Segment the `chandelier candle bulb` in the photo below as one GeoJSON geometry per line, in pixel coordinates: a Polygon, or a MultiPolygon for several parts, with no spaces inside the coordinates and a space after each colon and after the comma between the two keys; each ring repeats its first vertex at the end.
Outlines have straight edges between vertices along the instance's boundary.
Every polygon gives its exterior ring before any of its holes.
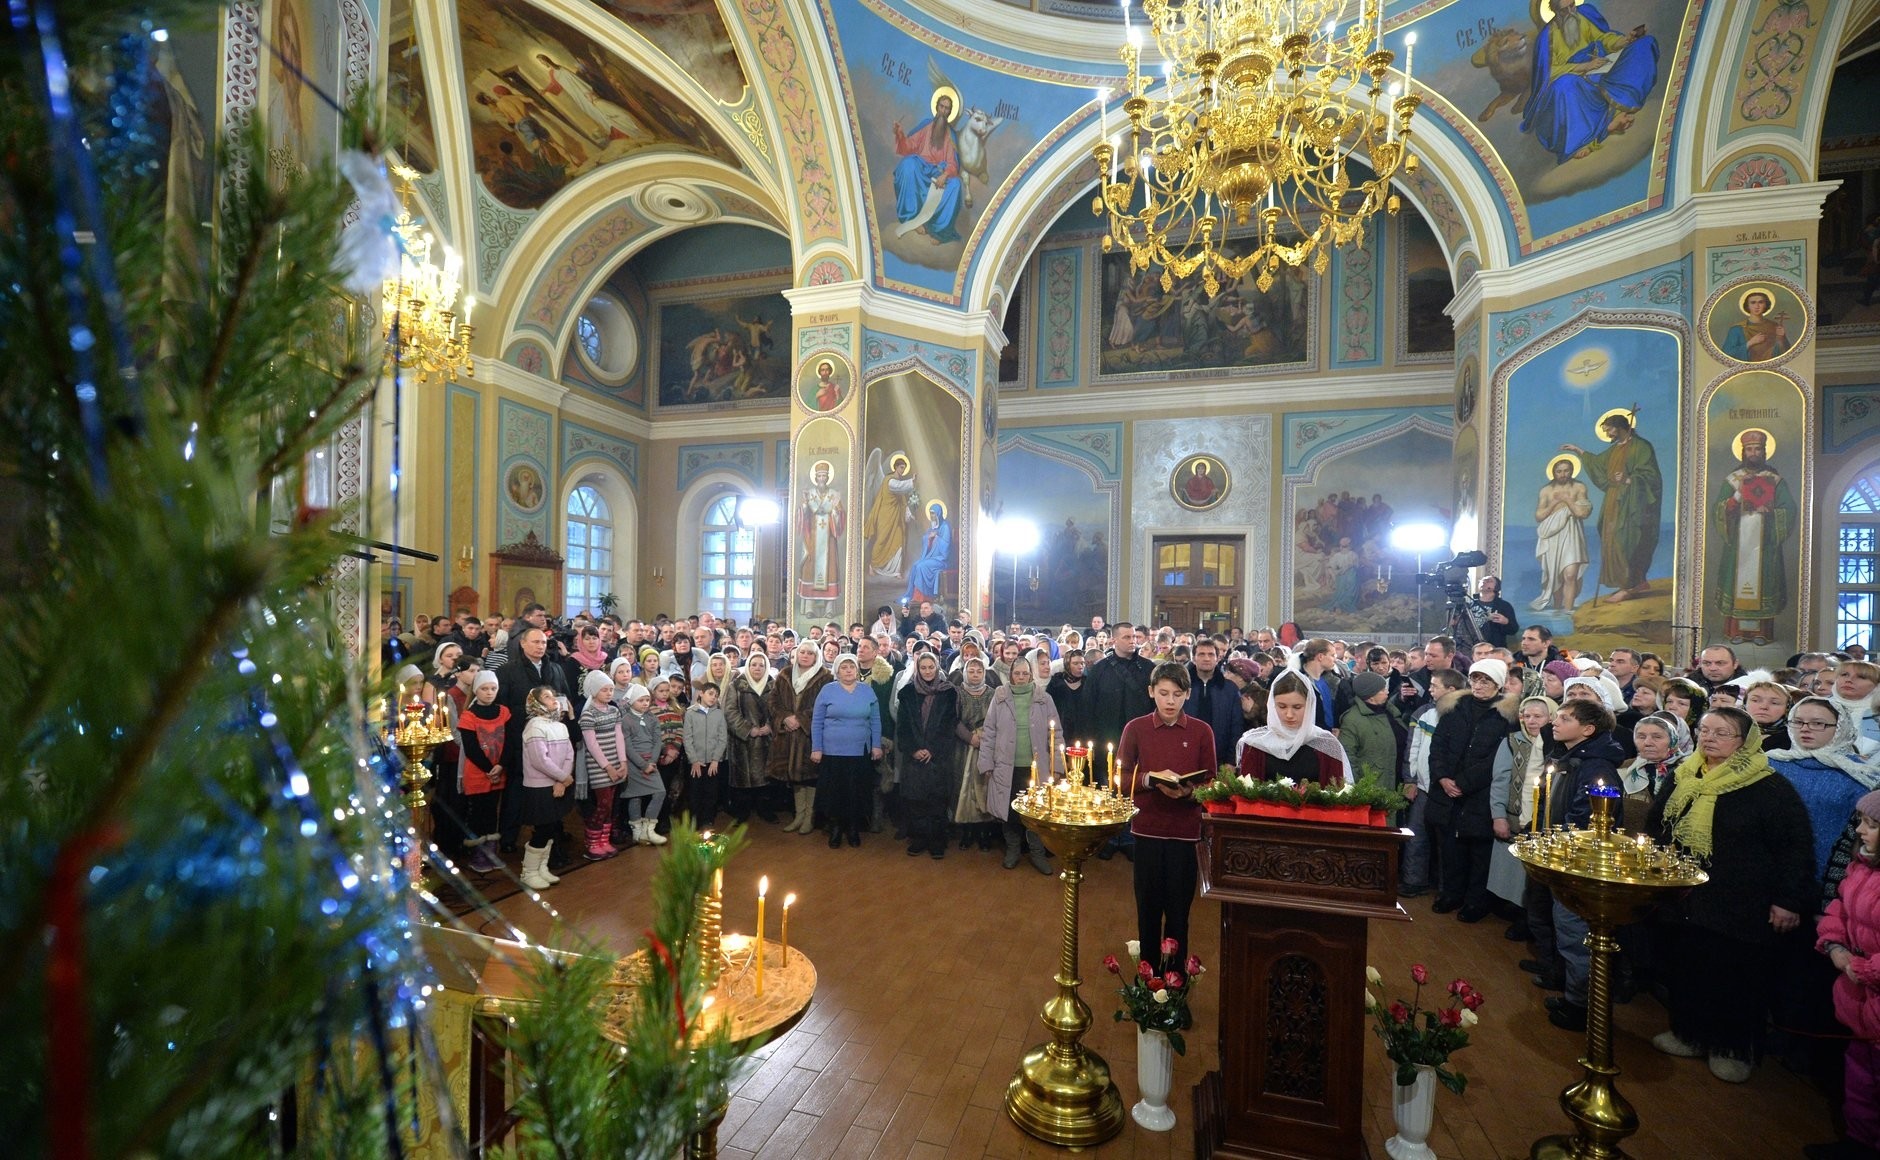
{"type": "Polygon", "coordinates": [[[1411,31],[1405,35],[1406,52],[1404,72],[1406,91],[1411,80],[1413,67],[1414,49],[1417,39],[1417,32],[1411,31]]]}

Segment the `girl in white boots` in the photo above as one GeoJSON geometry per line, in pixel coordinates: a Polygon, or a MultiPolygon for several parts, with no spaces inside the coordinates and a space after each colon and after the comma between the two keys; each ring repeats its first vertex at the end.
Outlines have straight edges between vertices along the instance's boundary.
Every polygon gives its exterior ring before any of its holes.
{"type": "MultiPolygon", "coordinates": [[[[667,791],[658,767],[661,744],[660,726],[652,708],[652,697],[644,686],[636,683],[628,687],[625,695],[627,707],[621,718],[626,738],[626,760],[629,770],[626,780],[619,785],[616,797],[616,810],[625,814],[631,835],[630,842],[636,845],[666,845],[668,840],[654,831],[658,816],[658,805],[667,791]]],[[[617,847],[628,844],[620,833],[617,812],[613,844],[617,847]]]]}
{"type": "Polygon", "coordinates": [[[573,782],[574,752],[566,724],[561,721],[562,705],[559,695],[550,686],[538,686],[529,693],[525,706],[529,717],[523,731],[523,797],[519,823],[532,827],[530,841],[524,850],[521,884],[537,892],[552,886],[558,878],[548,874],[547,865],[553,841],[560,836],[567,807],[563,797],[573,782]]]}

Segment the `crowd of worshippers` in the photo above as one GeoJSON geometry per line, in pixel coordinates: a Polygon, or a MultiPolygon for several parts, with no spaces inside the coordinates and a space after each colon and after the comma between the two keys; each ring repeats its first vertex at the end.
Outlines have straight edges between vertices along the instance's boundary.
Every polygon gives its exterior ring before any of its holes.
{"type": "Polygon", "coordinates": [[[1546,991],[1548,1021],[1571,1032],[1585,1028],[1589,966],[1585,922],[1525,875],[1509,844],[1538,821],[1585,826],[1594,785],[1619,787],[1623,829],[1676,845],[1703,861],[1709,880],[1654,919],[1621,930],[1615,998],[1655,997],[1669,1015],[1654,1048],[1704,1062],[1719,1081],[1742,1083],[1769,1053],[1814,1078],[1844,1115],[1843,1139],[1810,1148],[1810,1156],[1880,1156],[1880,718],[1873,712],[1880,672],[1860,648],[1798,654],[1782,669],[1747,672],[1727,645],[1702,647],[1683,670],[1647,649],[1562,650],[1543,627],[1520,628],[1491,576],[1480,591],[1492,618],[1469,650],[1444,635],[1407,648],[1299,637],[1294,625],[1211,634],[1119,622],[1040,630],[965,623],[926,604],[877,610],[874,622],[807,626],[584,614],[553,622],[539,604],[513,619],[421,618],[412,633],[391,624],[382,656],[406,695],[451,703],[460,744],[439,751],[438,845],[473,872],[506,874],[519,853],[523,885],[542,891],[579,860],[606,860],[633,846],[662,844],[675,812],[708,829],[724,814],[853,848],[890,831],[909,855],[937,860],[975,850],[1052,875],[1054,856],[1011,808],[1055,743],[1090,741],[1100,781],[1114,762],[1140,810],[1128,831],[1099,853],[1132,860],[1141,946],[1186,945],[1201,816],[1191,775],[1233,765],[1243,776],[1334,784],[1372,775],[1409,798],[1399,879],[1405,898],[1434,893],[1432,911],[1466,923],[1505,920],[1512,958],[1546,991]]]}

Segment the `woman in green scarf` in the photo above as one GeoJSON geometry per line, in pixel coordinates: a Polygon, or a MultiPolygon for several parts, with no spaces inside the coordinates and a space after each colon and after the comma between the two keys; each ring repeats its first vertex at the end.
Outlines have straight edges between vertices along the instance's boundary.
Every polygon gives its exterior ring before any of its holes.
{"type": "Polygon", "coordinates": [[[986,810],[1001,820],[1005,849],[1003,867],[1013,870],[1027,851],[1033,867],[1043,874],[1054,873],[1049,858],[1037,836],[1027,830],[1018,814],[1009,807],[1014,797],[1030,786],[1034,768],[1042,779],[1051,767],[1050,745],[1053,734],[1062,734],[1059,713],[1049,693],[1035,680],[1031,662],[1021,658],[1013,664],[1011,681],[993,692],[982,727],[977,771],[984,780],[986,810]]]}
{"type": "Polygon", "coordinates": [[[1797,928],[1817,902],[1811,827],[1800,796],[1785,778],[1776,776],[1763,752],[1761,731],[1747,714],[1735,708],[1713,708],[1703,715],[1695,733],[1696,751],[1677,767],[1674,785],[1660,813],[1647,824],[1703,863],[1709,880],[1661,916],[1661,943],[1668,956],[1671,1029],[1654,1037],[1653,1047],[1671,1056],[1708,1059],[1712,1074],[1727,1082],[1746,1082],[1759,1052],[1777,936],[1797,928]]]}

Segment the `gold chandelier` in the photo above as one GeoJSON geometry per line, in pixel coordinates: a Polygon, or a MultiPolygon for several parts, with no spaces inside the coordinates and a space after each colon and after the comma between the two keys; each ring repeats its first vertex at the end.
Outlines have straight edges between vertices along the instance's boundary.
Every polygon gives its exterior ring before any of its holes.
{"type": "MultiPolygon", "coordinates": [[[[1110,141],[1106,89],[1099,96],[1100,141],[1095,150],[1100,189],[1092,210],[1107,221],[1104,252],[1120,246],[1130,254],[1132,272],[1160,266],[1163,291],[1199,270],[1209,296],[1256,271],[1259,289],[1268,291],[1281,262],[1326,271],[1328,248],[1362,241],[1366,220],[1381,208],[1395,215],[1401,202],[1389,187],[1396,174],[1414,175],[1419,164],[1410,151],[1411,121],[1421,101],[1408,87],[1412,56],[1407,55],[1402,85],[1390,84],[1387,108],[1379,109],[1395,54],[1383,47],[1383,0],[1359,0],[1360,15],[1340,32],[1339,21],[1350,0],[1144,0],[1143,9],[1164,65],[1161,78],[1145,73],[1140,30],[1129,22],[1128,0],[1122,0],[1127,36],[1125,47],[1127,140],[1110,141]],[[1229,227],[1259,222],[1254,248],[1238,257],[1225,250],[1229,227]],[[1372,177],[1354,181],[1353,163],[1367,165],[1372,177]]],[[[1407,54],[1414,52],[1415,32],[1405,35],[1407,54]]]]}
{"type": "Polygon", "coordinates": [[[441,269],[430,259],[435,239],[412,217],[409,201],[417,171],[405,166],[392,167],[400,182],[398,189],[400,211],[393,228],[400,240],[400,271],[397,278],[385,281],[381,295],[387,342],[396,342],[398,363],[414,370],[420,383],[438,374],[447,382],[456,382],[460,370],[466,378],[474,375],[469,349],[473,331],[470,320],[475,298],[465,296],[461,323],[455,312],[461,291],[461,262],[455,251],[445,247],[445,264],[441,269]]]}

